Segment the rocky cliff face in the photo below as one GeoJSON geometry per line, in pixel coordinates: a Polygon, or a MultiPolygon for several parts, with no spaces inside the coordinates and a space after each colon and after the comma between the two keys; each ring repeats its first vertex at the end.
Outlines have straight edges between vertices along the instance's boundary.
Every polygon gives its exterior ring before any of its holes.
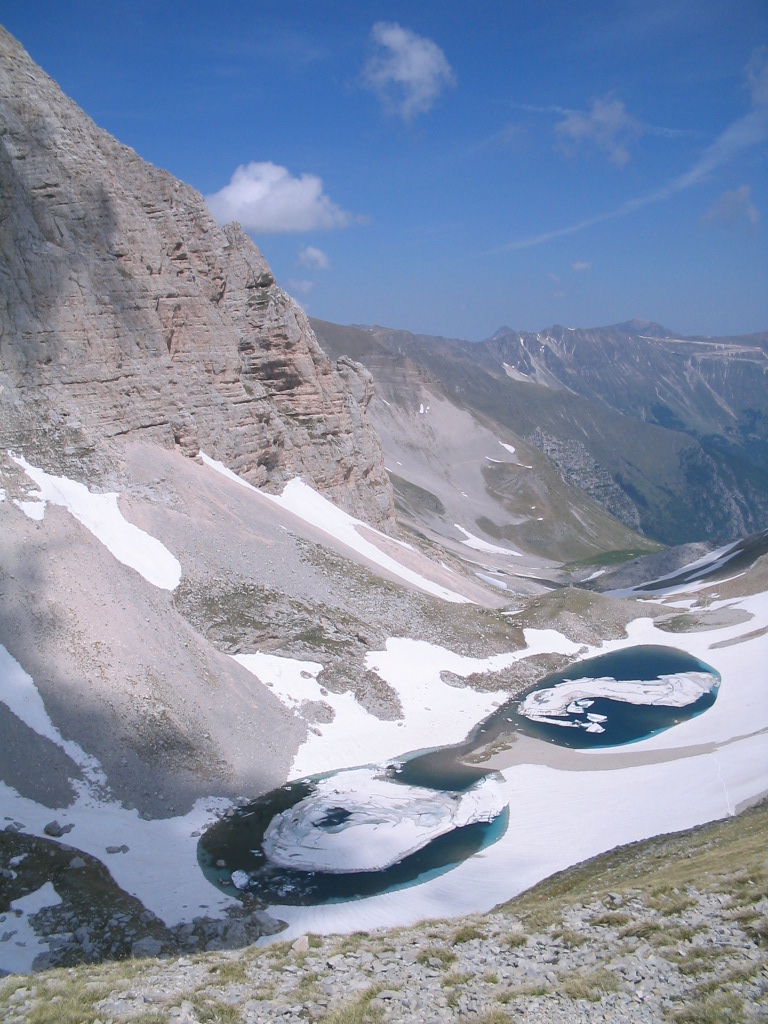
{"type": "Polygon", "coordinates": [[[235,223],[218,229],[199,193],[147,163],[93,124],[0,27],[0,371],[16,405],[42,422],[74,425],[90,439],[150,438],[194,456],[201,447],[258,486],[276,487],[298,474],[350,511],[381,525],[391,520],[393,504],[379,443],[364,414],[372,393],[372,378],[361,366],[346,358],[333,365],[321,350],[302,310],[277,285],[263,256],[235,223]]]}

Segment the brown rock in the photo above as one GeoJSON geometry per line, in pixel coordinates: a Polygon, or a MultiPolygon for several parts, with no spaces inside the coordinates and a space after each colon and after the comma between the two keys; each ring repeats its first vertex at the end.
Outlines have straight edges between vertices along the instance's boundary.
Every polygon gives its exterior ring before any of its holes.
{"type": "Polygon", "coordinates": [[[393,519],[393,500],[379,441],[365,415],[373,380],[360,365],[343,358],[334,367],[319,346],[303,311],[276,284],[264,257],[236,224],[217,227],[199,193],[144,161],[95,125],[31,60],[19,44],[0,27],[0,308],[0,368],[18,406],[66,418],[94,442],[138,435],[195,455],[201,448],[256,485],[276,489],[297,474],[351,512],[382,526],[393,519]]]}

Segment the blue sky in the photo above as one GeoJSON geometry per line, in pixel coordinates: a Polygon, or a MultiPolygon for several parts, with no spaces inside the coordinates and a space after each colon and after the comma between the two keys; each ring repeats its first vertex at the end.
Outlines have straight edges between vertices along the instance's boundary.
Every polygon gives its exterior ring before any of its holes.
{"type": "Polygon", "coordinates": [[[96,122],[139,153],[202,191],[217,217],[240,220],[267,257],[279,281],[311,314],[341,323],[371,323],[479,341],[502,324],[535,331],[553,323],[587,327],[644,317],[686,334],[743,333],[768,329],[768,6],[764,0],[650,0],[634,3],[489,0],[485,2],[242,2],[27,2],[0,0],[0,21],[96,122]]]}

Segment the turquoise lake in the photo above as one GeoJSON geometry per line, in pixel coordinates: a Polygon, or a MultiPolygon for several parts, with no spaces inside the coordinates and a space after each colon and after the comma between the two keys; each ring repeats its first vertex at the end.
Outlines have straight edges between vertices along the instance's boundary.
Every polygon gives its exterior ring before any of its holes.
{"type": "MultiPolygon", "coordinates": [[[[492,743],[500,745],[520,732],[550,743],[577,749],[625,746],[672,727],[706,711],[716,700],[720,677],[712,667],[673,647],[636,646],[578,662],[561,671],[549,674],[519,697],[510,700],[474,727],[463,743],[411,753],[378,768],[379,773],[400,785],[458,793],[467,791],[492,772],[478,764],[466,764],[464,759],[492,743]],[[533,706],[537,719],[524,713],[527,706],[533,706]]],[[[447,871],[498,840],[515,823],[507,807],[490,822],[477,822],[452,829],[382,871],[298,871],[272,864],[260,846],[271,821],[312,794],[319,779],[333,778],[336,772],[291,782],[238,809],[209,828],[198,842],[198,860],[206,877],[219,888],[241,898],[247,892],[267,904],[313,905],[365,897],[420,883],[447,871]],[[233,871],[239,883],[232,884],[233,871]]],[[[338,832],[351,812],[340,805],[314,827],[338,832]]]]}

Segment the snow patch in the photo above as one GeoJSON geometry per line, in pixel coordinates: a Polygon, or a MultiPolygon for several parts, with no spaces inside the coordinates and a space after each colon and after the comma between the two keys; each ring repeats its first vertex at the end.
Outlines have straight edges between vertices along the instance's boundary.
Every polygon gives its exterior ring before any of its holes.
{"type": "MultiPolygon", "coordinates": [[[[212,459],[201,451],[200,456],[203,463],[231,480],[290,512],[303,521],[320,530],[397,577],[425,592],[451,603],[471,603],[467,598],[430,580],[399,562],[361,534],[361,528],[391,545],[392,539],[360,520],[343,511],[299,478],[295,478],[286,484],[281,495],[273,495],[259,490],[235,474],[222,463],[212,459]]],[[[401,544],[405,549],[410,546],[401,544]]]]}
{"type": "Polygon", "coordinates": [[[36,501],[33,493],[32,500],[24,500],[14,499],[14,505],[20,509],[26,517],[34,521],[43,521],[47,501],[40,499],[36,501]]]}
{"type": "Polygon", "coordinates": [[[266,683],[286,706],[296,708],[304,701],[320,701],[339,696],[326,691],[326,697],[316,678],[323,669],[322,664],[277,656],[258,653],[232,655],[235,661],[266,683]]]}
{"type": "Polygon", "coordinates": [[[62,901],[50,880],[37,890],[10,902],[10,913],[5,918],[0,934],[0,961],[4,970],[13,973],[30,973],[35,959],[40,953],[49,951],[49,943],[38,937],[28,919],[44,908],[59,905],[62,901]]]}
{"type": "Polygon", "coordinates": [[[99,494],[89,491],[85,485],[61,476],[50,475],[31,465],[22,456],[10,455],[38,487],[38,501],[17,503],[30,518],[43,520],[46,502],[64,507],[123,564],[135,570],[149,582],[161,589],[174,590],[181,580],[181,564],[160,541],[127,521],[118,507],[118,494],[114,492],[99,494]]]}
{"type": "Polygon", "coordinates": [[[88,754],[74,741],[64,739],[49,717],[42,699],[32,678],[11,655],[4,646],[0,645],[0,700],[13,714],[38,735],[49,740],[62,749],[84,772],[87,778],[98,784],[103,784],[105,779],[101,766],[96,758],[88,754]]]}
{"type": "Polygon", "coordinates": [[[511,555],[517,557],[523,557],[520,552],[491,544],[475,536],[458,524],[454,524],[455,528],[465,535],[466,539],[461,542],[472,549],[488,553],[511,555]]]}

